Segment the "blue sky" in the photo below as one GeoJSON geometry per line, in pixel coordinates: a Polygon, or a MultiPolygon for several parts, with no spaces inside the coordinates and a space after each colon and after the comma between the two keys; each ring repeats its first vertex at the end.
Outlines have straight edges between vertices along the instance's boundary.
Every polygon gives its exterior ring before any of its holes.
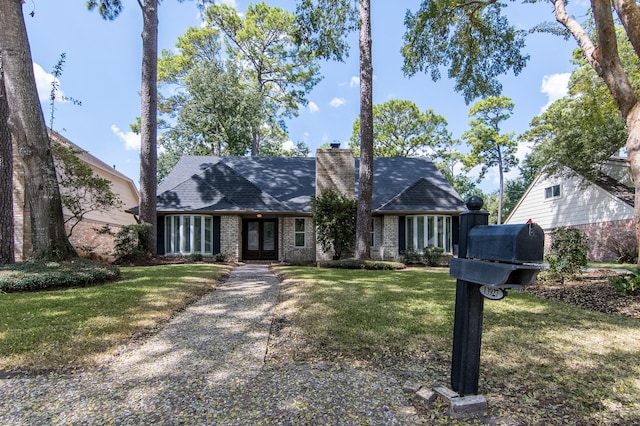
{"type": "MultiPolygon", "coordinates": [[[[139,179],[139,140],[128,128],[140,114],[141,37],[142,23],[140,8],[134,0],[126,1],[123,13],[114,21],[103,21],[96,12],[87,11],[83,2],[57,2],[30,0],[23,5],[40,96],[43,101],[43,111],[48,124],[50,114],[49,101],[51,73],[62,52],[66,52],[66,62],[59,82],[62,95],[82,101],[81,107],[68,102],[56,102],[54,129],[75,143],[128,176],[137,184],[139,179]]],[[[453,91],[453,84],[445,78],[435,83],[425,74],[407,78],[402,73],[403,60],[401,51],[405,11],[418,9],[420,0],[393,1],[387,0],[372,0],[373,61],[374,73],[373,103],[381,103],[390,99],[407,99],[416,103],[421,110],[432,109],[447,119],[449,130],[458,138],[468,127],[468,112],[470,105],[465,104],[462,95],[453,91]]],[[[350,37],[353,52],[345,63],[322,62],[322,73],[325,77],[308,96],[309,105],[301,109],[299,116],[288,121],[289,138],[293,141],[303,141],[314,151],[321,143],[339,141],[345,146],[351,135],[353,124],[359,112],[357,33],[350,37]]],[[[501,79],[504,86],[503,94],[512,98],[516,106],[512,118],[503,124],[503,130],[521,133],[526,130],[531,119],[540,113],[548,103],[565,93],[568,74],[572,68],[570,61],[575,42],[551,35],[535,34],[528,38],[526,51],[532,56],[526,68],[519,76],[507,75],[501,79]]],[[[194,1],[164,0],[159,9],[159,49],[172,49],[178,37],[190,26],[199,26],[201,21],[194,1]]],[[[526,30],[541,21],[554,21],[552,5],[544,3],[530,5],[509,4],[511,23],[526,30]]],[[[490,173],[481,187],[487,191],[497,188],[497,173],[490,173]]],[[[265,1],[270,5],[293,9],[293,0],[265,1]]],[[[227,0],[242,13],[250,2],[242,0],[227,0]]],[[[519,152],[522,157],[528,148],[523,146],[519,152]]],[[[582,6],[577,13],[585,13],[582,6]]]]}

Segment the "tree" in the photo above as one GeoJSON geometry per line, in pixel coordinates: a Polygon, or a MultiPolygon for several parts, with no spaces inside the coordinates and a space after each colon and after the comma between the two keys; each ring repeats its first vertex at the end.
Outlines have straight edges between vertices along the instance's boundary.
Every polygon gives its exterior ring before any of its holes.
{"type": "Polygon", "coordinates": [[[11,264],[15,262],[14,245],[14,227],[13,204],[13,155],[11,135],[8,124],[9,114],[9,106],[4,86],[2,63],[0,61],[0,265],[11,264]]]}
{"type": "Polygon", "coordinates": [[[348,56],[348,45],[345,40],[347,34],[357,29],[359,30],[360,81],[360,157],[358,203],[355,255],[356,259],[361,260],[370,258],[370,237],[373,179],[373,103],[372,98],[373,76],[371,42],[370,0],[359,0],[357,4],[354,0],[300,0],[296,11],[300,27],[299,42],[308,43],[318,55],[327,59],[342,60],[348,56]]]}
{"type": "MultiPolygon", "coordinates": [[[[137,0],[143,15],[142,46],[141,111],[140,129],[141,141],[140,168],[140,189],[139,220],[150,225],[148,244],[148,251],[154,255],[157,251],[157,228],[156,205],[157,179],[157,75],[158,43],[158,0],[137,0]]],[[[87,0],[87,6],[89,10],[97,9],[99,14],[106,20],[113,20],[119,15],[123,8],[122,0],[87,0]]]]}
{"type": "Polygon", "coordinates": [[[71,237],[74,229],[84,218],[87,213],[98,211],[105,212],[113,208],[121,207],[122,203],[117,195],[111,189],[111,182],[107,179],[101,177],[94,173],[90,166],[78,157],[84,152],[54,141],[52,145],[58,180],[61,187],[61,196],[63,205],[70,214],[65,221],[68,231],[66,236],[71,237]]]}
{"type": "MultiPolygon", "coordinates": [[[[373,128],[374,156],[383,157],[403,157],[422,156],[431,157],[435,149],[440,145],[445,143],[450,136],[446,129],[447,123],[443,117],[436,114],[430,109],[422,113],[414,102],[406,100],[391,100],[373,106],[373,128]]],[[[357,156],[360,151],[360,121],[358,117],[354,124],[350,144],[357,156]]]]}
{"type": "Polygon", "coordinates": [[[299,105],[307,105],[306,94],[320,81],[318,59],[302,44],[296,44],[298,29],[293,15],[281,8],[270,7],[263,2],[253,5],[249,5],[243,17],[233,8],[225,5],[215,5],[206,10],[206,23],[212,28],[218,30],[225,40],[226,52],[229,58],[237,64],[242,64],[243,76],[253,87],[260,99],[260,109],[255,116],[262,118],[252,125],[252,138],[251,155],[255,156],[259,155],[260,145],[281,128],[284,132],[283,118],[297,115],[299,105]]]}
{"type": "MultiPolygon", "coordinates": [[[[527,57],[520,52],[524,44],[524,33],[514,29],[500,13],[505,4],[492,2],[482,3],[472,2],[460,3],[450,0],[439,2],[424,0],[418,12],[407,14],[407,30],[403,52],[405,56],[405,70],[410,73],[427,68],[436,73],[439,66],[452,64],[449,75],[456,79],[456,89],[463,92],[468,100],[501,88],[494,78],[511,68],[517,73],[524,67],[527,57]],[[482,82],[486,80],[494,82],[488,86],[482,82]],[[451,37],[451,30],[459,37],[451,37]],[[459,65],[472,64],[471,68],[459,65]]],[[[591,0],[591,12],[593,19],[586,28],[568,13],[566,0],[549,0],[554,9],[556,20],[561,26],[560,30],[542,25],[539,29],[570,34],[576,41],[586,61],[606,85],[625,123],[627,133],[626,146],[635,188],[634,224],[636,236],[640,238],[640,104],[636,90],[632,84],[629,71],[624,69],[615,23],[620,22],[633,48],[633,56],[640,57],[640,10],[634,0],[591,0]]]]}
{"type": "Polygon", "coordinates": [[[478,102],[470,108],[469,117],[476,117],[470,121],[471,129],[465,132],[462,137],[471,146],[471,151],[464,159],[465,166],[469,169],[481,164],[479,180],[483,179],[490,167],[498,167],[499,177],[498,215],[497,223],[502,224],[502,206],[504,191],[504,173],[509,171],[512,167],[517,166],[518,161],[515,155],[518,146],[513,133],[501,134],[499,126],[501,122],[511,117],[514,105],[509,98],[502,96],[500,97],[490,97],[478,102]]]}
{"type": "Polygon", "coordinates": [[[317,231],[317,238],[321,245],[324,252],[334,251],[334,259],[339,259],[345,254],[349,252],[353,249],[355,238],[355,229],[357,209],[355,200],[349,198],[337,191],[333,190],[326,190],[318,196],[312,196],[311,201],[312,210],[314,221],[317,231]]]}
{"type": "MultiPolygon", "coordinates": [[[[0,58],[3,82],[8,106],[8,125],[18,158],[24,167],[25,177],[25,195],[26,209],[30,215],[32,249],[30,257],[34,259],[49,258],[59,260],[77,256],[66,235],[64,227],[61,199],[43,113],[36,90],[31,54],[22,9],[22,2],[17,0],[0,2],[0,58]]],[[[8,191],[8,186],[3,189],[8,191]]]]}
{"type": "MultiPolygon", "coordinates": [[[[569,83],[569,95],[557,100],[545,111],[531,121],[530,129],[519,137],[520,140],[534,142],[536,161],[544,165],[545,172],[551,175],[573,174],[577,173],[587,178],[593,178],[602,163],[620,150],[624,146],[628,136],[624,122],[606,86],[593,69],[581,56],[581,51],[577,50],[574,53],[576,67],[572,72],[569,83]]],[[[636,89],[640,88],[640,60],[634,55],[632,45],[623,36],[622,30],[618,28],[621,57],[625,69],[629,71],[631,83],[636,89]]]]}

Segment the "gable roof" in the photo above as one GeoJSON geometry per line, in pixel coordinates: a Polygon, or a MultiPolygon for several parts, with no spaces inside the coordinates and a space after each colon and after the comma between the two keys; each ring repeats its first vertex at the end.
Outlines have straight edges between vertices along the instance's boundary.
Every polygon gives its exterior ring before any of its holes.
{"type": "MultiPolygon", "coordinates": [[[[310,199],[315,193],[315,158],[303,157],[236,157],[186,156],[181,158],[169,175],[159,184],[157,211],[162,212],[193,211],[237,212],[244,211],[259,212],[311,213],[310,199]]],[[[465,210],[464,204],[456,192],[429,160],[417,158],[374,158],[374,185],[372,197],[372,211],[404,213],[427,211],[455,213],[465,210]]],[[[357,189],[359,162],[357,158],[354,177],[357,189]]]]}

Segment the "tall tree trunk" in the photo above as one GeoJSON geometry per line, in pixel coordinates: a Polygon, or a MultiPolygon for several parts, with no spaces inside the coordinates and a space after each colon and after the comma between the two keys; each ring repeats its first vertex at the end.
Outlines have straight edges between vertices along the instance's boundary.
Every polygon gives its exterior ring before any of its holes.
{"type": "Polygon", "coordinates": [[[17,150],[18,157],[24,165],[25,173],[25,197],[30,213],[31,221],[32,251],[30,257],[36,259],[49,258],[60,260],[77,255],[66,235],[63,218],[61,199],[44,118],[36,88],[31,55],[22,9],[22,0],[1,0],[0,6],[0,57],[2,61],[3,77],[9,108],[9,128],[17,150]]]}
{"type": "Polygon", "coordinates": [[[359,187],[357,214],[355,258],[361,260],[368,259],[370,255],[370,237],[373,179],[373,125],[372,84],[373,80],[370,0],[360,0],[360,29],[359,36],[360,58],[360,95],[361,99],[360,120],[361,143],[360,150],[359,187]]]}
{"type": "MultiPolygon", "coordinates": [[[[628,138],[626,143],[626,147],[635,189],[634,206],[634,224],[636,240],[640,242],[640,103],[636,103],[627,116],[626,121],[628,133],[628,138]]],[[[640,254],[638,255],[637,267],[640,268],[640,254]]]]}
{"type": "Polygon", "coordinates": [[[158,0],[144,0],[144,4],[140,3],[142,7],[143,21],[142,39],[143,43],[141,97],[141,147],[140,178],[140,205],[139,210],[141,222],[151,225],[147,249],[153,254],[157,254],[157,218],[156,203],[157,181],[157,70],[158,48],[158,0]]]}
{"type": "Polygon", "coordinates": [[[11,135],[8,125],[9,113],[9,107],[5,91],[3,79],[2,57],[0,55],[0,265],[15,263],[14,244],[13,191],[13,186],[12,182],[13,178],[13,155],[11,135]]]}

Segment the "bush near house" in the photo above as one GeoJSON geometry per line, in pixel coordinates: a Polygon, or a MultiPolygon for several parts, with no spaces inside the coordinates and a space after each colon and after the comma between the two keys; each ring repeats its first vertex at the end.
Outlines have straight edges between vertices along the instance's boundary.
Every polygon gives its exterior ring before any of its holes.
{"type": "Polygon", "coordinates": [[[21,292],[50,289],[65,287],[83,287],[115,279],[120,276],[120,271],[117,267],[96,262],[85,259],[78,258],[69,261],[59,262],[41,262],[29,261],[0,267],[0,293],[21,292]]]}
{"type": "Polygon", "coordinates": [[[587,265],[588,240],[585,235],[576,228],[566,227],[561,227],[554,231],[552,238],[551,252],[546,256],[546,260],[549,264],[549,268],[546,275],[551,278],[558,278],[563,281],[578,276],[587,265]]]}

